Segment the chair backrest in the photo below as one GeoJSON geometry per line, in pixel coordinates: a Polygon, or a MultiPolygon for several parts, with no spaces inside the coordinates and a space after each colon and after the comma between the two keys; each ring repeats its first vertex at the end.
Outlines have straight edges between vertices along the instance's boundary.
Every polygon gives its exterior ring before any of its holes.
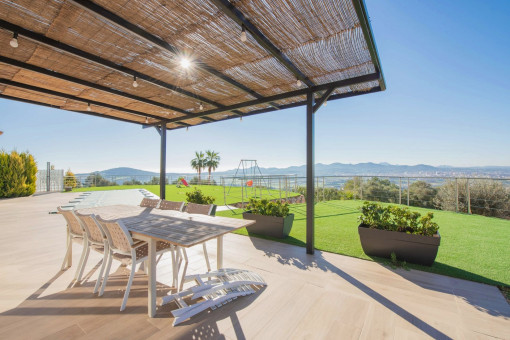
{"type": "Polygon", "coordinates": [[[86,233],[87,233],[89,240],[95,243],[103,244],[106,237],[106,233],[104,232],[102,228],[95,219],[93,214],[89,215],[83,214],[76,212],[75,214],[77,218],[81,221],[86,233]]]}
{"type": "Polygon", "coordinates": [[[131,253],[131,247],[133,244],[133,240],[129,232],[125,226],[119,221],[113,220],[106,220],[101,218],[101,216],[95,216],[96,220],[101,226],[105,232],[109,242],[110,247],[115,251],[127,254],[131,253]]]}
{"type": "Polygon", "coordinates": [[[65,219],[67,223],[70,232],[74,235],[82,236],[84,235],[84,231],[82,226],[72,210],[65,210],[60,207],[57,207],[58,213],[62,215],[65,219]]]}
{"type": "Polygon", "coordinates": [[[186,212],[192,214],[196,214],[211,215],[213,211],[214,205],[212,204],[209,205],[192,203],[188,203],[186,207],[186,212]]]}
{"type": "Polygon", "coordinates": [[[140,204],[140,207],[145,207],[156,208],[158,205],[160,200],[158,199],[143,198],[143,199],[140,204]]]}
{"type": "Polygon", "coordinates": [[[168,210],[183,211],[183,210],[185,203],[186,202],[178,202],[163,200],[161,200],[159,207],[159,209],[164,210],[168,210]]]}

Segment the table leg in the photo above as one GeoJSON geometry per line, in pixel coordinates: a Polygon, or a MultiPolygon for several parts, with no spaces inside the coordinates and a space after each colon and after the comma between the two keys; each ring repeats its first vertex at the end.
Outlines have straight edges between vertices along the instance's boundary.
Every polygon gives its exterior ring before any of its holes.
{"type": "Polygon", "coordinates": [[[148,265],[148,313],[149,317],[154,317],[156,314],[156,270],[156,240],[151,238],[148,242],[149,254],[147,267],[148,265]]]}
{"type": "Polygon", "coordinates": [[[223,235],[222,235],[217,238],[217,269],[219,269],[223,268],[223,235]]]}

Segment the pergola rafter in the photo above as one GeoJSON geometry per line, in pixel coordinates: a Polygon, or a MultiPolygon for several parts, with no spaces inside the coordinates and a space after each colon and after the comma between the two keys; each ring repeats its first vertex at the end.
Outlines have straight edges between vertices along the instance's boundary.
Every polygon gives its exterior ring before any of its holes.
{"type": "Polygon", "coordinates": [[[35,92],[75,101],[89,105],[93,105],[126,113],[138,116],[144,118],[161,119],[161,116],[154,115],[139,111],[125,108],[101,102],[93,100],[75,96],[68,94],[35,86],[6,79],[0,78],[0,84],[1,84],[35,92]]]}

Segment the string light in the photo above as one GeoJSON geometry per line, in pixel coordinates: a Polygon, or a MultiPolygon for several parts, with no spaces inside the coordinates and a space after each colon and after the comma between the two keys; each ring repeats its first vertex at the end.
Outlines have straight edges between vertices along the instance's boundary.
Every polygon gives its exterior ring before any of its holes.
{"type": "Polygon", "coordinates": [[[327,100],[326,100],[323,105],[325,108],[327,105],[327,100]]]}
{"type": "Polygon", "coordinates": [[[91,112],[89,111],[91,111],[91,106],[89,102],[87,106],[87,111],[91,112]]]}
{"type": "Polygon", "coordinates": [[[18,37],[18,33],[16,32],[13,33],[13,37],[10,41],[10,46],[14,48],[17,48],[19,46],[17,38],[18,37]]]}
{"type": "Polygon", "coordinates": [[[145,122],[145,124],[148,124],[148,117],[146,117],[145,122]]]}
{"type": "Polygon", "coordinates": [[[189,130],[189,126],[187,126],[186,129],[187,132],[189,130]]]}
{"type": "Polygon", "coordinates": [[[247,41],[247,37],[246,30],[244,26],[242,26],[242,31],[240,36],[240,40],[243,42],[246,42],[247,41]]]}
{"type": "Polygon", "coordinates": [[[243,118],[244,117],[240,116],[240,122],[242,122],[243,118]]]}
{"type": "Polygon", "coordinates": [[[301,87],[302,83],[303,82],[299,79],[297,79],[296,84],[298,87],[301,87]]]}
{"type": "Polygon", "coordinates": [[[139,86],[138,81],[137,83],[137,78],[135,75],[133,78],[133,84],[132,84],[135,88],[139,86]]]}
{"type": "Polygon", "coordinates": [[[200,102],[199,109],[201,110],[205,109],[204,108],[203,104],[201,103],[200,102]]]}

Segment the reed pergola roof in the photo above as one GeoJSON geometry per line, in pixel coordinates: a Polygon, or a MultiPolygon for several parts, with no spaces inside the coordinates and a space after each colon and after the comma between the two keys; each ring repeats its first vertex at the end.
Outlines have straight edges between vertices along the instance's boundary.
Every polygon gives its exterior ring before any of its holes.
{"type": "Polygon", "coordinates": [[[385,90],[382,71],[363,0],[118,0],[37,0],[0,1],[0,97],[145,125],[164,126],[168,129],[175,129],[304,105],[308,94],[312,92],[318,106],[325,101],[385,90]],[[181,63],[183,57],[191,61],[191,67],[185,69],[181,63]],[[15,35],[18,42],[18,48],[9,45],[15,35]],[[239,39],[244,29],[247,37],[246,42],[239,39]],[[138,86],[132,86],[135,78],[138,86]]]}

